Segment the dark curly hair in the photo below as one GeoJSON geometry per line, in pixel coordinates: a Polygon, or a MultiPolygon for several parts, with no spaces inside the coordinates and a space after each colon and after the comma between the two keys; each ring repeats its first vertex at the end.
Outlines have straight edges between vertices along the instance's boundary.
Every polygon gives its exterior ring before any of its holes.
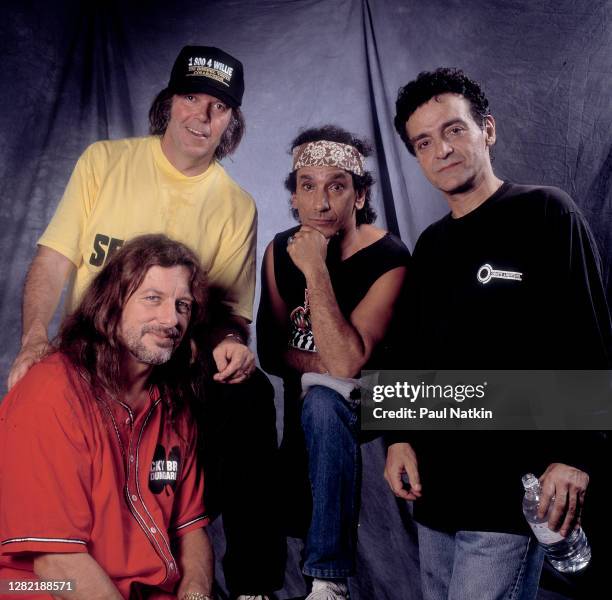
{"type": "Polygon", "coordinates": [[[469,102],[472,116],[476,124],[482,128],[486,117],[490,115],[489,103],[478,83],[466,76],[462,70],[453,68],[439,68],[432,72],[425,71],[420,73],[415,80],[411,81],[399,90],[396,104],[396,115],[394,119],[395,129],[411,154],[415,155],[414,149],[406,133],[405,126],[410,116],[422,105],[429,101],[432,97],[446,93],[455,93],[463,95],[469,102]]]}
{"type": "MultiPolygon", "coordinates": [[[[306,143],[325,140],[353,146],[365,157],[372,155],[372,148],[368,142],[337,126],[331,125],[325,125],[317,128],[311,128],[301,131],[291,144],[290,153],[297,147],[306,143]]],[[[359,195],[365,194],[364,206],[356,211],[356,221],[357,225],[373,223],[377,216],[375,211],[371,205],[371,187],[374,183],[374,179],[370,171],[364,171],[362,176],[351,173],[354,188],[359,195]]],[[[292,171],[287,177],[284,182],[286,189],[293,194],[296,192],[297,180],[296,172],[292,171]]],[[[291,208],[292,216],[298,221],[298,210],[291,208]]]]}
{"type": "MultiPolygon", "coordinates": [[[[214,157],[219,160],[233,153],[237,148],[245,132],[246,127],[243,115],[239,108],[232,108],[232,115],[228,126],[222,136],[219,144],[215,151],[214,157]]],[[[164,88],[157,95],[153,101],[149,111],[149,131],[151,135],[163,135],[169,123],[172,103],[172,99],[174,95],[168,88],[164,88]]]]}

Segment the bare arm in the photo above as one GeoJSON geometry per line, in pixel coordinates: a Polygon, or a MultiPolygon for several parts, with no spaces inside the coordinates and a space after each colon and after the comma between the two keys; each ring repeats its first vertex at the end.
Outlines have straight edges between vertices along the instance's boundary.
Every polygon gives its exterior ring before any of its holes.
{"type": "Polygon", "coordinates": [[[348,321],[342,314],[336,300],[327,270],[313,272],[306,277],[309,293],[310,307],[313,333],[322,362],[327,366],[330,374],[341,377],[353,377],[358,373],[370,357],[375,347],[383,338],[392,316],[393,300],[398,297],[405,272],[405,268],[401,267],[383,274],[375,283],[353,312],[348,321]]]}
{"type": "Polygon", "coordinates": [[[67,553],[63,554],[41,554],[36,556],[33,561],[35,574],[44,579],[65,581],[70,579],[75,582],[73,591],[54,593],[53,597],[71,600],[122,600],[122,596],[110,579],[93,557],[87,553],[67,553]]]}
{"type": "Polygon", "coordinates": [[[287,369],[300,373],[309,372],[318,372],[322,373],[326,371],[318,354],[287,347],[289,311],[278,290],[274,269],[274,262],[273,243],[270,243],[266,249],[263,260],[261,277],[262,291],[257,320],[257,330],[258,354],[263,370],[281,377],[286,373],[287,369]]]}
{"type": "Polygon", "coordinates": [[[288,246],[288,251],[295,264],[303,272],[307,283],[313,332],[320,358],[330,374],[341,377],[354,377],[367,361],[378,343],[382,340],[391,320],[395,303],[399,295],[405,275],[405,267],[399,267],[391,270],[384,274],[375,282],[347,320],[342,313],[337,303],[325,261],[328,242],[320,232],[304,225],[294,237],[294,242],[288,246]]]}
{"type": "Polygon", "coordinates": [[[188,592],[198,592],[211,597],[214,577],[214,558],[212,546],[205,529],[201,528],[188,532],[178,540],[178,555],[177,560],[182,573],[182,577],[177,590],[177,596],[179,600],[188,592]]]}
{"type": "Polygon", "coordinates": [[[8,389],[12,387],[22,378],[32,365],[39,361],[47,350],[48,340],[47,329],[59,302],[63,287],[69,275],[75,267],[70,260],[58,252],[46,246],[39,246],[28,272],[25,283],[22,312],[22,347],[13,364],[8,378],[8,389]]]}
{"type": "Polygon", "coordinates": [[[308,352],[293,348],[287,348],[283,355],[283,359],[289,368],[299,373],[315,372],[316,373],[327,373],[328,371],[325,367],[318,352],[308,352]]]}

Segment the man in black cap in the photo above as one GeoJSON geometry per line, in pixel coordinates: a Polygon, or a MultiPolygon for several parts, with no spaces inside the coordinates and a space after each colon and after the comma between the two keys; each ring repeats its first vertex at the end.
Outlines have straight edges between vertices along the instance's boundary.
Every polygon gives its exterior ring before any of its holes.
{"type": "Polygon", "coordinates": [[[208,508],[223,513],[228,546],[224,562],[226,579],[233,595],[258,594],[281,587],[284,568],[281,540],[273,524],[272,496],[276,441],[273,389],[263,374],[255,369],[254,355],[246,345],[255,285],[256,209],[253,199],[232,180],[218,161],[236,150],[246,127],[240,109],[244,88],[242,62],[215,47],[185,46],[175,61],[168,86],[156,96],[149,113],[151,136],[93,143],[80,157],[55,214],[38,243],[38,250],[27,275],[24,293],[22,347],[9,374],[10,389],[45,352],[48,345],[47,330],[66,281],[70,278],[65,311],[71,312],[92,279],[110,257],[126,240],[143,233],[162,233],[185,244],[197,252],[213,289],[218,290],[228,318],[217,319],[211,336],[213,375],[207,398],[202,434],[210,451],[206,452],[208,508]],[[242,502],[244,490],[249,490],[249,500],[242,502]]]}

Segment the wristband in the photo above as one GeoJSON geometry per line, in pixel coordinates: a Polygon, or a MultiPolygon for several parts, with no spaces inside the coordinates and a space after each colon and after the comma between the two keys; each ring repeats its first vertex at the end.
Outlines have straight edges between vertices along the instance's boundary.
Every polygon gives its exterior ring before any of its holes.
{"type": "Polygon", "coordinates": [[[246,345],[245,341],[242,338],[239,334],[235,333],[229,333],[225,335],[223,339],[231,338],[243,345],[246,345]]]}
{"type": "Polygon", "coordinates": [[[186,592],[181,598],[181,600],[213,600],[211,596],[205,595],[203,593],[199,592],[186,592]]]}

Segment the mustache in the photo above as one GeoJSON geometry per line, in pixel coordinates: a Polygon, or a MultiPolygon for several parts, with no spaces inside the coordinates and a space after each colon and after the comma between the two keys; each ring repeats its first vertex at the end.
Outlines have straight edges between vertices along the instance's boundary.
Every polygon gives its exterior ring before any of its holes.
{"type": "Polygon", "coordinates": [[[149,333],[153,333],[162,336],[170,338],[175,340],[181,337],[182,331],[177,327],[167,327],[152,325],[145,325],[142,329],[142,334],[149,333]]]}

